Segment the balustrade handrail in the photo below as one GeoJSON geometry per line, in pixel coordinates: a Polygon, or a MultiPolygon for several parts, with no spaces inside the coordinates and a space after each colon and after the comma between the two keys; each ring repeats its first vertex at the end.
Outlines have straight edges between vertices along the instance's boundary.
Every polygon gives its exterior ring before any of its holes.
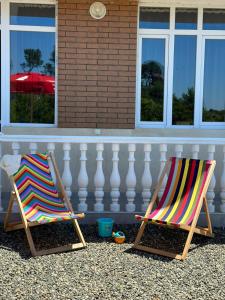
{"type": "Polygon", "coordinates": [[[225,138],[213,138],[191,137],[163,137],[157,136],[159,137],[141,136],[109,136],[102,135],[92,136],[71,136],[49,135],[12,135],[0,134],[0,142],[21,142],[52,143],[68,143],[79,144],[83,143],[92,144],[102,143],[107,144],[114,144],[112,143],[121,144],[131,144],[129,143],[138,144],[182,144],[186,145],[188,144],[193,145],[191,144],[207,145],[211,144],[216,145],[225,145],[225,138]]]}

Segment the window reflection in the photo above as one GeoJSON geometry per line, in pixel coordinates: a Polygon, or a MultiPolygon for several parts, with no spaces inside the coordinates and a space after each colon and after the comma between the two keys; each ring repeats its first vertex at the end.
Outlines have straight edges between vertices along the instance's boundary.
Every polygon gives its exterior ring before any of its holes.
{"type": "Polygon", "coordinates": [[[225,9],[204,9],[203,20],[203,29],[206,30],[225,30],[225,9]]]}
{"type": "Polygon", "coordinates": [[[176,8],[176,19],[175,28],[178,29],[193,29],[191,30],[197,29],[197,20],[198,10],[196,9],[178,8],[176,8]]]}
{"type": "Polygon", "coordinates": [[[139,27],[143,29],[143,28],[152,29],[169,29],[170,13],[170,9],[168,8],[155,8],[141,7],[140,12],[140,23],[139,27]]]}
{"type": "Polygon", "coordinates": [[[142,48],[142,58],[141,97],[141,121],[154,121],[163,122],[163,114],[164,92],[164,79],[165,57],[165,39],[143,39],[142,48]]]}
{"type": "Polygon", "coordinates": [[[35,4],[15,3],[11,3],[10,6],[10,24],[13,25],[23,25],[42,26],[55,26],[55,6],[42,4],[35,4]]]}
{"type": "Polygon", "coordinates": [[[225,40],[211,40],[207,39],[205,45],[205,56],[204,79],[203,102],[203,122],[225,122],[225,55],[224,57],[225,49],[225,40]]]}
{"type": "Polygon", "coordinates": [[[195,79],[196,57],[196,36],[176,36],[175,39],[174,64],[173,92],[173,106],[172,125],[193,125],[194,119],[194,110],[195,88],[195,79]]]}
{"type": "Polygon", "coordinates": [[[10,119],[12,123],[41,123],[50,124],[54,123],[55,88],[55,33],[31,32],[20,32],[12,31],[10,36],[11,42],[10,65],[10,99],[11,111],[10,119]]]}

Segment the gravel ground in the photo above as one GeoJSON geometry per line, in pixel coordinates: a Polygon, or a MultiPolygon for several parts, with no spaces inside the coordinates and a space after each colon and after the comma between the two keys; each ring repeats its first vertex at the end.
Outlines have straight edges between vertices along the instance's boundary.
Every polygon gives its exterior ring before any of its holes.
{"type": "MultiPolygon", "coordinates": [[[[95,225],[82,227],[88,245],[87,249],[35,258],[31,258],[27,245],[25,235],[22,231],[4,233],[0,226],[0,299],[32,300],[41,299],[73,299],[77,300],[94,299],[106,300],[115,299],[132,299],[164,300],[174,299],[178,300],[189,299],[225,299],[225,230],[215,230],[216,234],[214,239],[197,236],[194,237],[191,250],[186,261],[182,262],[136,251],[130,249],[137,231],[137,226],[122,226],[115,228],[125,231],[127,238],[125,243],[119,246],[110,239],[101,239],[97,237],[95,225]]],[[[48,245],[55,246],[56,238],[61,244],[74,240],[72,227],[68,224],[51,224],[32,229],[36,242],[42,247],[48,245]]],[[[182,245],[186,236],[183,232],[151,226],[146,230],[144,241],[150,240],[165,248],[175,244],[179,249],[182,245]]]]}

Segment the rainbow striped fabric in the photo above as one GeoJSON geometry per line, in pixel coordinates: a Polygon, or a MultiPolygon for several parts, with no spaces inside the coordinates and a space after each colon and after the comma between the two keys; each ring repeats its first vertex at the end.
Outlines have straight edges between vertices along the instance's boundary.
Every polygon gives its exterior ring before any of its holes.
{"type": "Polygon", "coordinates": [[[74,219],[76,219],[76,215],[75,215],[70,211],[66,208],[64,202],[60,199],[51,175],[48,162],[47,155],[39,153],[35,154],[23,155],[21,161],[20,167],[18,171],[13,175],[16,186],[18,190],[23,209],[27,220],[31,222],[45,223],[52,222],[74,219]]]}
{"type": "Polygon", "coordinates": [[[212,161],[196,160],[192,159],[178,158],[173,157],[171,160],[171,166],[168,175],[168,180],[162,197],[156,209],[150,213],[150,214],[146,219],[140,216],[136,216],[137,220],[149,221],[153,223],[167,224],[176,226],[183,225],[189,225],[193,219],[203,190],[212,161]]]}

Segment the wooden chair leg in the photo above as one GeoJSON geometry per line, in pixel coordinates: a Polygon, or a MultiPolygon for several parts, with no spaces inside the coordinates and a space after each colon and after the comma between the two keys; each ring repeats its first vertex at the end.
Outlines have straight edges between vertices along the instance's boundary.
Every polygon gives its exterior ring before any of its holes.
{"type": "Polygon", "coordinates": [[[25,231],[27,238],[30,249],[32,256],[36,256],[37,254],[37,253],[33,240],[30,229],[27,225],[27,227],[25,227],[25,231]]]}
{"type": "Polygon", "coordinates": [[[185,245],[183,251],[181,259],[183,260],[186,259],[188,252],[188,251],[190,247],[194,232],[194,227],[195,229],[194,225],[189,232],[185,245]]]}
{"type": "Polygon", "coordinates": [[[133,248],[137,248],[136,247],[139,243],[143,235],[145,228],[147,224],[147,222],[143,222],[145,221],[142,222],[137,235],[134,243],[133,248]]]}
{"type": "MultiPolygon", "coordinates": [[[[187,256],[188,251],[190,247],[191,241],[196,228],[197,222],[198,221],[201,209],[204,204],[204,198],[205,200],[206,201],[205,197],[202,197],[200,200],[193,220],[191,226],[185,245],[182,255],[182,260],[184,260],[187,256]]],[[[207,203],[205,202],[206,205],[205,208],[207,207],[207,203]]],[[[209,218],[209,215],[208,216],[209,218]]]]}
{"type": "Polygon", "coordinates": [[[208,231],[212,238],[214,236],[213,234],[211,221],[209,213],[207,200],[205,196],[203,199],[203,207],[205,212],[208,225],[208,231]]]}
{"type": "Polygon", "coordinates": [[[11,192],[9,203],[5,218],[4,219],[4,229],[6,232],[9,225],[10,225],[9,223],[9,219],[12,212],[13,202],[16,201],[15,194],[14,192],[11,192]]]}
{"type": "Polygon", "coordinates": [[[75,229],[75,231],[77,234],[81,243],[82,243],[84,247],[86,247],[86,243],[85,241],[78,222],[76,219],[73,219],[72,221],[74,229],[75,229]]]}

